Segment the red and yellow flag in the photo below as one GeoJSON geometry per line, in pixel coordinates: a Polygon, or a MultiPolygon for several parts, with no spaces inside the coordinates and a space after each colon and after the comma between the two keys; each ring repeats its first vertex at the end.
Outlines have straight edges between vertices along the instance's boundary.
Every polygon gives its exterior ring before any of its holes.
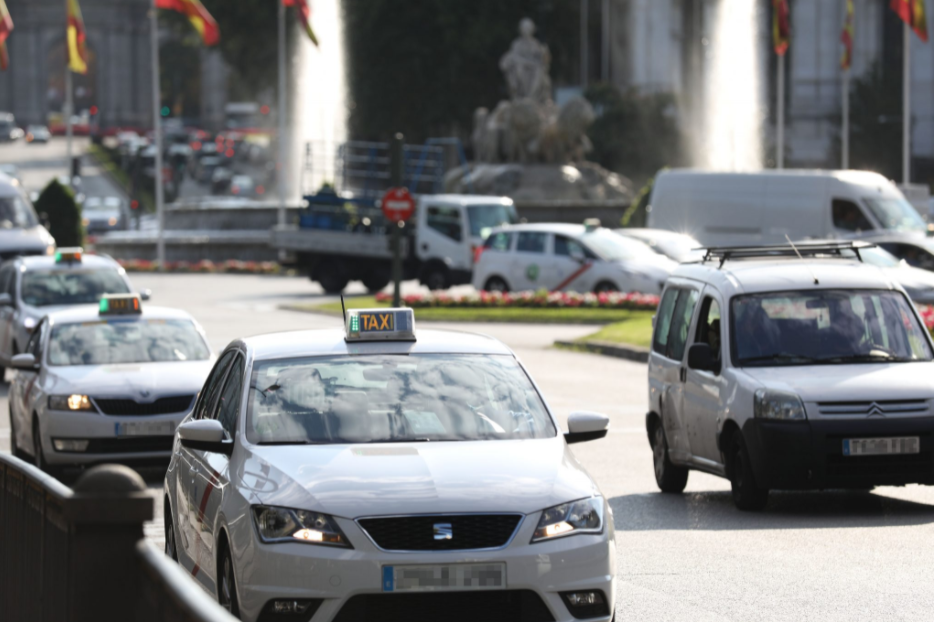
{"type": "Polygon", "coordinates": [[[773,6],[773,16],[772,27],[774,50],[777,55],[785,55],[790,43],[790,35],[789,8],[787,0],[772,0],[773,6]]]}
{"type": "Polygon", "coordinates": [[[912,29],[920,38],[924,42],[928,41],[928,33],[927,20],[925,8],[925,0],[891,0],[890,8],[896,12],[902,21],[908,24],[912,29]]]}
{"type": "Polygon", "coordinates": [[[6,44],[6,40],[13,29],[13,21],[5,4],[4,0],[0,0],[0,70],[6,70],[9,64],[8,54],[6,44]]]}
{"type": "Polygon", "coordinates": [[[199,0],[156,0],[156,8],[171,10],[184,14],[200,35],[205,45],[210,46],[216,45],[219,40],[219,32],[218,25],[199,0]]]}
{"type": "Polygon", "coordinates": [[[67,34],[68,66],[72,72],[83,74],[87,73],[86,35],[80,8],[77,0],[67,0],[67,34]]]}
{"type": "Polygon", "coordinates": [[[310,40],[317,46],[320,45],[312,28],[311,21],[311,11],[307,0],[282,0],[284,6],[291,7],[295,7],[297,19],[301,22],[310,40]]]}
{"type": "Polygon", "coordinates": [[[854,0],[846,0],[846,17],[841,36],[841,41],[844,47],[841,59],[841,67],[843,71],[847,71],[851,69],[853,48],[854,28],[854,0]]]}

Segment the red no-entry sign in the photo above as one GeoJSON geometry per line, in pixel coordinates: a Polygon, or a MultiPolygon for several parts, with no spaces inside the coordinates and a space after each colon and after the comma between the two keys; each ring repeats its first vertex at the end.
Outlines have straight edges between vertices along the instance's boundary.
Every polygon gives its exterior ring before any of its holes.
{"type": "Polygon", "coordinates": [[[391,188],[386,192],[381,201],[381,205],[384,216],[391,222],[406,221],[412,216],[415,210],[415,201],[406,188],[391,188]]]}

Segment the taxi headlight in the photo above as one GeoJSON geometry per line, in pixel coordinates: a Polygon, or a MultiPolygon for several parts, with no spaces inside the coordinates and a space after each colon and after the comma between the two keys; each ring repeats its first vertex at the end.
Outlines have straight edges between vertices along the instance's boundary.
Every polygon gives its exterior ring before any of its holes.
{"type": "Polygon", "coordinates": [[[758,389],[754,396],[754,416],[758,418],[795,421],[807,419],[805,409],[799,396],[794,393],[765,389],[758,389]]]}
{"type": "Polygon", "coordinates": [[[89,411],[94,409],[87,395],[83,395],[74,394],[66,396],[50,396],[48,399],[48,408],[51,410],[68,411],[89,411]]]}
{"type": "Polygon", "coordinates": [[[348,548],[352,548],[347,539],[332,517],[322,513],[277,507],[256,505],[252,507],[255,524],[262,540],[266,543],[299,541],[314,544],[348,548]]]}
{"type": "Polygon", "coordinates": [[[533,536],[531,543],[577,534],[601,533],[603,528],[604,502],[603,497],[597,496],[560,505],[544,510],[533,536]]]}

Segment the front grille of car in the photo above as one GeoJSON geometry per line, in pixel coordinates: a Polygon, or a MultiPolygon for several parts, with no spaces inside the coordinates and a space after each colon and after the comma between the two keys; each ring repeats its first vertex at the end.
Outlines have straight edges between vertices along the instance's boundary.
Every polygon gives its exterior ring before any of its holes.
{"type": "Polygon", "coordinates": [[[818,402],[819,413],[824,416],[868,416],[875,415],[894,416],[924,414],[929,411],[928,400],[923,399],[919,400],[894,400],[872,401],[836,402],[818,402]]]}
{"type": "Polygon", "coordinates": [[[190,408],[195,396],[190,394],[181,396],[163,397],[149,403],[143,403],[130,399],[95,398],[94,402],[102,414],[113,416],[148,416],[186,412],[190,408]]]}
{"type": "Polygon", "coordinates": [[[555,618],[538,594],[530,590],[498,590],[492,591],[445,592],[409,594],[363,594],[350,597],[332,621],[334,622],[554,622],[555,618]]]}
{"type": "Polygon", "coordinates": [[[357,519],[358,524],[381,549],[392,551],[434,551],[491,549],[506,546],[510,541],[522,518],[520,514],[455,514],[451,515],[421,515],[394,517],[378,517],[357,519]],[[436,539],[435,525],[451,525],[451,539],[436,539]]]}
{"type": "Polygon", "coordinates": [[[139,453],[150,452],[171,452],[174,440],[174,436],[142,436],[138,437],[116,438],[97,438],[89,439],[89,445],[84,453],[93,454],[139,453]]]}

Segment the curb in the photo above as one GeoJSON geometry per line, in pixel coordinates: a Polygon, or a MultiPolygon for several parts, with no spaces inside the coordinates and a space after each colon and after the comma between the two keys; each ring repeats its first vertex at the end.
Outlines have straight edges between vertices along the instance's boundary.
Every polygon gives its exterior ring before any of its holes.
{"type": "Polygon", "coordinates": [[[562,348],[584,351],[633,361],[643,363],[649,362],[649,350],[635,346],[628,346],[614,343],[598,341],[566,341],[558,340],[554,342],[554,346],[562,348]]]}

